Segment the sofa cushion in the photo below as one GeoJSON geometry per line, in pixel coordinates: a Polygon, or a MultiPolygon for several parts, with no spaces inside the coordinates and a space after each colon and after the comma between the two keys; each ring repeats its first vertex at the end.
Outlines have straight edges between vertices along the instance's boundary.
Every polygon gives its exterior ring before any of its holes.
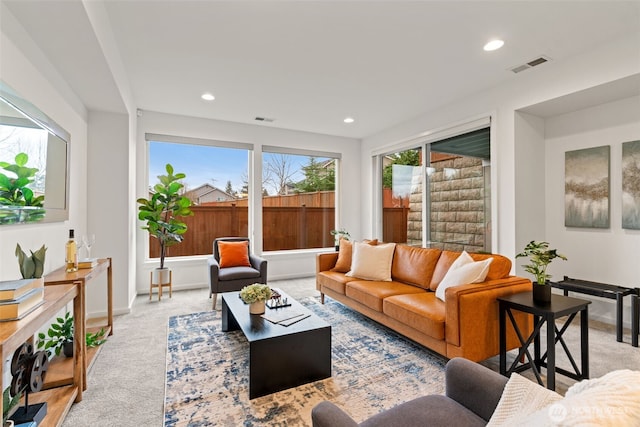
{"type": "MultiPolygon", "coordinates": [[[[495,280],[509,277],[511,266],[511,261],[506,257],[496,254],[486,254],[470,253],[469,255],[472,257],[474,261],[481,261],[490,258],[494,258],[487,273],[486,280],[495,280]]],[[[460,252],[444,250],[441,254],[435,267],[433,275],[431,280],[429,289],[435,291],[442,280],[444,278],[450,267],[460,255],[460,252]]]]}
{"type": "Polygon", "coordinates": [[[353,246],[353,252],[351,269],[346,275],[350,277],[355,277],[366,280],[383,281],[391,281],[391,265],[395,248],[395,243],[388,243],[374,246],[365,243],[355,242],[353,246]]]}
{"type": "Polygon", "coordinates": [[[446,316],[444,303],[436,298],[434,293],[430,291],[420,293],[397,295],[386,298],[383,303],[383,313],[394,319],[436,339],[441,340],[445,339],[445,322],[446,316]]]}
{"type": "Polygon", "coordinates": [[[493,260],[491,257],[482,261],[473,262],[474,261],[461,265],[456,266],[456,263],[454,263],[438,286],[435,292],[436,297],[445,302],[445,293],[447,288],[472,283],[479,283],[484,281],[487,275],[489,267],[493,260]]]}
{"type": "Polygon", "coordinates": [[[414,293],[424,293],[425,290],[415,286],[393,281],[389,282],[381,281],[365,281],[358,280],[346,283],[345,294],[349,297],[366,306],[374,310],[381,312],[383,311],[383,300],[388,297],[395,295],[414,293]]]}
{"type": "MultiPolygon", "coordinates": [[[[352,242],[342,238],[340,240],[339,247],[338,258],[335,265],[331,270],[333,271],[345,273],[349,272],[351,270],[352,258],[352,249],[353,245],[352,242]]],[[[374,246],[378,244],[378,239],[372,240],[364,240],[363,242],[374,246]]]]}
{"type": "Polygon", "coordinates": [[[430,282],[437,262],[441,252],[439,249],[433,249],[409,246],[407,245],[397,245],[396,247],[391,270],[393,280],[414,285],[419,286],[425,289],[429,289],[430,282]]]}
{"type": "Polygon", "coordinates": [[[316,279],[318,284],[320,284],[323,288],[327,288],[332,290],[340,294],[345,294],[345,283],[359,279],[348,277],[343,273],[336,272],[330,271],[324,271],[317,274],[316,279]]]}

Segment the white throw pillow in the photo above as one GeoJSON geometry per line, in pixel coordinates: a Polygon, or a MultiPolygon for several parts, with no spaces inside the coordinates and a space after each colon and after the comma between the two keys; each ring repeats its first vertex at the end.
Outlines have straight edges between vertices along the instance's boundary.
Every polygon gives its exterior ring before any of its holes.
{"type": "Polygon", "coordinates": [[[510,426],[516,425],[520,427],[582,427],[587,426],[610,427],[626,427],[637,426],[640,418],[640,371],[618,370],[609,373],[599,378],[579,382],[569,388],[564,398],[553,402],[549,405],[529,414],[521,407],[514,409],[520,414],[505,424],[487,424],[492,427],[501,425],[510,426]]]}
{"type": "Polygon", "coordinates": [[[465,251],[463,251],[459,256],[451,265],[448,271],[457,269],[467,264],[473,263],[474,259],[465,251]]]}
{"type": "Polygon", "coordinates": [[[454,266],[458,260],[457,258],[447,272],[445,276],[439,284],[436,290],[436,297],[445,302],[445,291],[449,287],[472,283],[479,283],[485,280],[488,273],[490,265],[494,258],[488,258],[484,260],[465,264],[456,268],[454,266]]]}
{"type": "Polygon", "coordinates": [[[521,426],[524,418],[549,405],[562,399],[561,395],[527,379],[514,372],[509,379],[505,387],[497,406],[486,427],[502,427],[521,426]]]}
{"type": "Polygon", "coordinates": [[[351,269],[346,275],[347,276],[368,280],[381,281],[391,281],[391,266],[396,243],[390,243],[373,246],[366,243],[355,242],[353,246],[351,269]]]}

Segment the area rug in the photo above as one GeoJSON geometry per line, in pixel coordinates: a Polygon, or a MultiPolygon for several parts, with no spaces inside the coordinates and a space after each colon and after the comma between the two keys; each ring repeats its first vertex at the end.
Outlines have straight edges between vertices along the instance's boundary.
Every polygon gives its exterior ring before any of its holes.
{"type": "Polygon", "coordinates": [[[444,392],[444,360],[422,347],[336,302],[328,301],[324,306],[312,298],[301,301],[332,326],[332,377],[251,400],[248,395],[248,344],[241,331],[221,332],[221,315],[219,311],[203,312],[169,318],[168,333],[164,426],[311,426],[311,409],[322,400],[331,400],[359,422],[377,413],[418,396],[444,392]]]}

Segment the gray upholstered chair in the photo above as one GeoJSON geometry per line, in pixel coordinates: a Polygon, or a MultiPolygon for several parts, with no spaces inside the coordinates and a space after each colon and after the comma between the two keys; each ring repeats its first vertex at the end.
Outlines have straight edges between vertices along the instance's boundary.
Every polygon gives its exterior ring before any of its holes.
{"type": "Polygon", "coordinates": [[[218,242],[230,242],[249,241],[249,238],[239,237],[225,237],[215,239],[213,243],[213,256],[208,259],[209,277],[210,293],[209,297],[213,297],[213,309],[216,309],[217,294],[225,292],[238,291],[245,286],[255,283],[267,284],[267,261],[264,259],[252,254],[248,247],[250,266],[220,268],[220,255],[218,246],[218,242]]]}
{"type": "Polygon", "coordinates": [[[498,373],[478,364],[462,358],[453,358],[446,365],[445,379],[446,395],[432,395],[419,397],[382,412],[358,424],[346,413],[331,402],[324,401],[315,406],[312,411],[312,427],[416,427],[485,426],[496,408],[508,379],[498,373]]]}

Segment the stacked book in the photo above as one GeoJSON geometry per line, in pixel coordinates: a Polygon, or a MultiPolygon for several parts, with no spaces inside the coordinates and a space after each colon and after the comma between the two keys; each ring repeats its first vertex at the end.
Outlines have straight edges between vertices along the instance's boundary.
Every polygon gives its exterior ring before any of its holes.
{"type": "Polygon", "coordinates": [[[98,263],[98,259],[96,258],[83,258],[85,259],[80,259],[78,262],[78,268],[81,269],[87,269],[94,268],[98,263]]]}
{"type": "Polygon", "coordinates": [[[0,321],[8,321],[19,320],[30,313],[44,303],[44,281],[41,277],[37,279],[26,279],[6,281],[0,281],[0,321]]]}

